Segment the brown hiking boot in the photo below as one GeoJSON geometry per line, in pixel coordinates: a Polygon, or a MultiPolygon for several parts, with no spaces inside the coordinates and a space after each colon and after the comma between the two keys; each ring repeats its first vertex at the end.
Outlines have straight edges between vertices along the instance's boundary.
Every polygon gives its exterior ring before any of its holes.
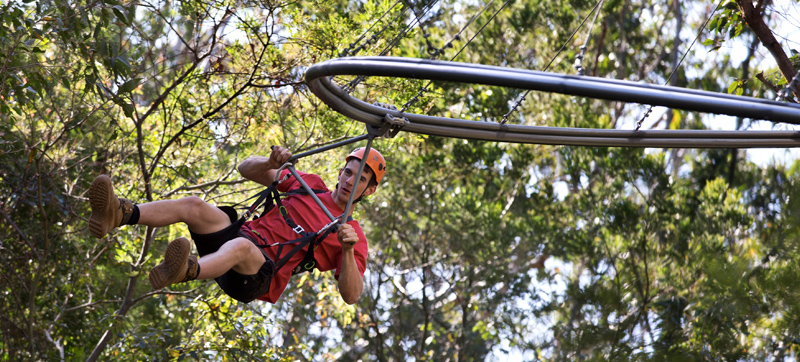
{"type": "Polygon", "coordinates": [[[92,183],[87,192],[91,207],[92,213],[89,219],[89,230],[92,235],[98,238],[102,238],[107,235],[109,231],[116,227],[123,225],[129,220],[132,213],[134,205],[132,201],[122,198],[118,198],[113,191],[113,186],[109,177],[105,175],[99,175],[92,183]]]}
{"type": "Polygon", "coordinates": [[[190,256],[191,242],[183,236],[170,242],[165,252],[164,260],[150,271],[149,276],[149,280],[153,289],[160,289],[173,284],[196,279],[199,272],[199,267],[196,256],[190,256]]]}

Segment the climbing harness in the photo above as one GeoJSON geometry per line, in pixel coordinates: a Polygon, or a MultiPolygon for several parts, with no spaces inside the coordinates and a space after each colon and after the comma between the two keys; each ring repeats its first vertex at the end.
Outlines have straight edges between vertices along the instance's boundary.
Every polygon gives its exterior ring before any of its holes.
{"type": "Polygon", "coordinates": [[[405,117],[409,122],[402,127],[404,131],[422,134],[501,142],[563,145],[632,147],[703,148],[777,148],[800,147],[800,132],[782,130],[764,131],[674,130],[651,130],[643,131],[608,129],[551,127],[503,124],[423,115],[391,110],[367,103],[344,92],[330,78],[339,75],[357,75],[393,77],[491,85],[558,93],[600,99],[630,102],[687,110],[790,123],[800,124],[800,105],[742,96],[681,88],[594,77],[578,76],[476,64],[393,57],[353,57],[325,61],[314,65],[305,72],[306,82],[313,93],[335,111],[366,124],[388,128],[385,118],[387,113],[394,117],[405,117]]]}
{"type": "MultiPolygon", "coordinates": [[[[314,251],[331,232],[335,232],[339,226],[353,219],[349,215],[354,200],[355,192],[351,192],[344,213],[336,217],[330,212],[317,195],[329,191],[312,189],[294,168],[293,164],[300,158],[367,139],[367,145],[364,149],[362,159],[352,188],[357,191],[360,178],[366,164],[374,137],[393,137],[402,127],[402,117],[396,118],[388,116],[395,121],[385,123],[380,127],[368,125],[366,134],[300,154],[293,155],[286,163],[276,170],[275,180],[265,189],[244,201],[245,202],[255,199],[252,205],[244,212],[237,222],[241,223],[251,218],[256,219],[260,216],[255,213],[258,208],[263,206],[262,216],[276,208],[286,223],[299,237],[295,239],[279,243],[271,244],[255,231],[254,233],[265,244],[258,247],[265,248],[277,247],[274,272],[279,270],[298,252],[306,247],[306,253],[303,259],[292,271],[292,275],[314,270],[317,264],[314,255],[314,251]],[[282,197],[304,195],[310,196],[331,221],[315,232],[307,231],[292,219],[282,201],[282,197]],[[278,190],[278,185],[290,177],[294,177],[301,187],[282,194],[278,190]],[[292,246],[285,255],[281,255],[284,248],[292,246]],[[287,174],[281,178],[284,170],[288,170],[287,174]]],[[[390,109],[394,106],[380,104],[385,109],[390,109]]]]}
{"type": "Polygon", "coordinates": [[[314,251],[321,241],[325,239],[332,230],[329,226],[323,227],[319,232],[306,232],[302,226],[296,224],[288,215],[284,206],[282,205],[281,198],[290,195],[300,195],[305,194],[305,190],[300,189],[280,195],[277,190],[277,183],[273,183],[268,188],[257,195],[260,199],[241,217],[246,220],[252,214],[251,210],[258,207],[261,202],[265,202],[263,215],[270,211],[275,207],[278,207],[279,211],[287,224],[299,237],[289,241],[273,244],[269,244],[265,238],[256,232],[253,233],[264,243],[258,247],[264,248],[277,247],[274,270],[276,272],[280,269],[298,252],[307,246],[307,250],[303,260],[292,270],[292,275],[307,271],[313,270],[316,265],[314,257],[314,251]],[[281,257],[284,247],[295,245],[288,253],[281,257]]]}
{"type": "MultiPolygon", "coordinates": [[[[306,253],[303,259],[292,271],[292,275],[313,270],[316,266],[316,260],[314,256],[314,251],[330,233],[335,231],[340,217],[336,218],[316,232],[307,232],[302,226],[297,224],[289,215],[281,200],[284,197],[295,195],[308,195],[307,185],[302,178],[296,178],[304,187],[281,194],[277,189],[278,184],[288,179],[293,173],[289,173],[280,180],[274,182],[266,189],[254,196],[259,199],[243,214],[242,218],[246,219],[253,215],[253,211],[263,203],[264,207],[262,215],[266,214],[276,207],[287,225],[300,237],[295,239],[270,245],[259,233],[254,233],[265,244],[258,247],[265,248],[277,247],[274,271],[278,271],[298,252],[306,247],[306,253]],[[281,256],[283,248],[294,245],[285,255],[281,256]]],[[[311,196],[328,191],[312,189],[311,196]]],[[[322,203],[318,205],[329,214],[322,203]]],[[[349,216],[346,221],[353,220],[349,216]]]]}

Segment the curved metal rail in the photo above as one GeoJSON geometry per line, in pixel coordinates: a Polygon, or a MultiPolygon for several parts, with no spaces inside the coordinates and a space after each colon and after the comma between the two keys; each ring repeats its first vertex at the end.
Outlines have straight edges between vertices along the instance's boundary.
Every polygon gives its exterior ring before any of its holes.
{"type": "Polygon", "coordinates": [[[409,122],[401,130],[415,133],[480,140],[520,143],[562,145],[638,147],[695,148],[777,148],[800,147],[800,131],[753,131],[685,130],[627,130],[551,127],[514,125],[404,113],[372,105],[351,96],[331,80],[333,76],[344,75],[381,76],[481,84],[542,91],[600,99],[639,103],[685,110],[796,124],[800,124],[800,105],[761,99],[673,87],[650,85],[626,81],[584,76],[576,76],[475,64],[392,57],[351,57],[335,59],[316,64],[307,70],[305,78],[312,92],[334,110],[348,117],[373,126],[381,126],[387,113],[395,117],[405,117],[409,122]]]}

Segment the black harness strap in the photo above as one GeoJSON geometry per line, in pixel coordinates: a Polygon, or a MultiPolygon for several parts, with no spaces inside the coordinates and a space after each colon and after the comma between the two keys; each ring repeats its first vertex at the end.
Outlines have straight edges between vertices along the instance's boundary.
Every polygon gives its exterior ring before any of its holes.
{"type": "Polygon", "coordinates": [[[334,227],[328,227],[323,233],[307,233],[297,239],[277,244],[264,246],[264,248],[268,247],[277,246],[276,259],[278,259],[275,266],[276,271],[285,265],[294,255],[305,247],[309,247],[302,261],[293,269],[292,274],[293,275],[312,270],[316,267],[316,260],[314,256],[314,251],[323,240],[333,231],[334,227]],[[282,257],[280,256],[282,248],[288,244],[297,244],[282,257]]]}
{"type": "MultiPolygon", "coordinates": [[[[262,216],[267,214],[272,208],[277,207],[287,225],[301,237],[296,239],[280,243],[270,245],[262,236],[256,233],[265,245],[258,247],[265,248],[277,246],[275,268],[275,273],[286,264],[294,255],[305,247],[308,247],[303,260],[292,270],[292,275],[313,270],[317,265],[314,255],[314,251],[331,232],[335,231],[338,227],[335,221],[320,230],[316,232],[306,232],[303,227],[297,224],[289,215],[281,200],[281,196],[304,195],[308,194],[305,189],[300,188],[281,194],[278,192],[277,187],[280,181],[275,181],[267,188],[247,200],[258,198],[253,204],[242,216],[243,220],[249,218],[260,205],[264,202],[264,208],[262,216]],[[284,247],[291,244],[297,244],[282,257],[281,253],[284,247]]],[[[328,192],[325,190],[311,189],[316,194],[328,192]]],[[[347,221],[351,221],[353,217],[348,217],[347,221]]]]}

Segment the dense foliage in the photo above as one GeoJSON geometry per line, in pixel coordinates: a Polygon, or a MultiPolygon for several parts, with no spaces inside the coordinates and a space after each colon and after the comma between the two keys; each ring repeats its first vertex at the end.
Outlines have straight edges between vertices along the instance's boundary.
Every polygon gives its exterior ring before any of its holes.
{"type": "MultiPolygon", "coordinates": [[[[391,167],[378,193],[355,209],[371,243],[364,295],[354,307],[341,301],[332,275],[316,273],[295,277],[278,304],[234,302],[210,282],[192,282],[153,292],[143,277],[160,259],[167,242],[189,232],[182,224],[166,228],[124,227],[97,241],[85,230],[89,209],[85,191],[96,174],[111,174],[119,195],[141,202],[195,195],[218,205],[242,202],[257,189],[235,172],[238,162],[280,143],[299,153],[361,134],[365,127],[328,109],[305,86],[302,73],[309,65],[343,55],[388,55],[453,60],[572,74],[581,45],[587,44],[581,65],[589,75],[773,98],[796,70],[798,42],[782,35],[798,30],[787,13],[797,2],[620,1],[342,1],[215,1],[21,0],[0,5],[0,361],[285,360],[446,361],[531,360],[796,360],[800,341],[800,293],[794,284],[800,274],[800,167],[794,163],[754,163],[745,150],[624,149],[503,144],[406,134],[376,142],[391,167]],[[763,23],[779,40],[765,51],[763,23]]],[[[629,128],[642,118],[646,128],[715,128],[721,117],[614,102],[606,102],[498,87],[371,78],[354,81],[354,96],[404,107],[413,112],[493,122],[569,127],[629,128]]],[[[338,149],[301,160],[297,167],[333,180],[347,149],[338,149]]],[[[737,119],[738,130],[762,126],[749,120],[737,119]]]]}

